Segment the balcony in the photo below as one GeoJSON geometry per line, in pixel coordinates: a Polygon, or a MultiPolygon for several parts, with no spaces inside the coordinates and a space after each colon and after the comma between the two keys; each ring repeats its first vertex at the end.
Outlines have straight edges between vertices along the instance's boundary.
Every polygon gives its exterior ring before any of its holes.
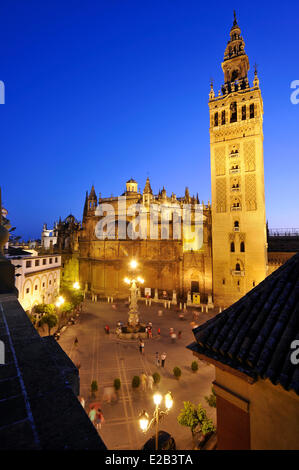
{"type": "Polygon", "coordinates": [[[241,206],[231,206],[231,211],[240,211],[241,210],[241,206]]]}
{"type": "Polygon", "coordinates": [[[240,228],[238,227],[234,227],[234,232],[239,232],[240,230],[240,228]]]}
{"type": "Polygon", "coordinates": [[[244,276],[245,276],[245,271],[243,270],[231,270],[231,274],[234,276],[239,276],[237,277],[244,276]]]}
{"type": "Polygon", "coordinates": [[[231,191],[236,192],[240,191],[240,187],[233,187],[232,186],[231,191]]]}
{"type": "Polygon", "coordinates": [[[240,173],[240,168],[233,168],[229,170],[230,175],[231,174],[235,174],[240,173]]]}
{"type": "Polygon", "coordinates": [[[234,152],[231,152],[229,156],[232,157],[239,157],[240,156],[238,151],[234,152]]]}

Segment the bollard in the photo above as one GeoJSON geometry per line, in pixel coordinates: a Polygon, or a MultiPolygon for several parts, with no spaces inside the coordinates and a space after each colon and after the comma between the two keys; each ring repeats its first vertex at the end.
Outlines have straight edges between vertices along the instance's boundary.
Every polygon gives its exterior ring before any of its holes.
{"type": "Polygon", "coordinates": [[[149,306],[151,306],[152,299],[150,297],[149,302],[149,306]]]}
{"type": "Polygon", "coordinates": [[[148,299],[145,299],[145,305],[148,306],[148,299]]]}
{"type": "Polygon", "coordinates": [[[111,297],[111,303],[113,303],[113,297],[111,297]]]}
{"type": "Polygon", "coordinates": [[[171,303],[172,302],[168,301],[168,309],[170,309],[171,303]]]}
{"type": "Polygon", "coordinates": [[[219,313],[223,312],[222,311],[222,307],[219,307],[219,313]]]}
{"type": "Polygon", "coordinates": [[[184,303],[184,307],[183,308],[185,312],[186,310],[186,303],[184,303]]]}
{"type": "Polygon", "coordinates": [[[182,303],[180,301],[179,305],[179,309],[182,310],[182,303]]]}
{"type": "Polygon", "coordinates": [[[206,305],[206,313],[208,313],[208,305],[206,305]]]}
{"type": "Polygon", "coordinates": [[[204,312],[204,308],[202,304],[201,308],[201,312],[204,312]]]}
{"type": "Polygon", "coordinates": [[[167,306],[166,301],[164,301],[164,307],[166,310],[167,306]]]}

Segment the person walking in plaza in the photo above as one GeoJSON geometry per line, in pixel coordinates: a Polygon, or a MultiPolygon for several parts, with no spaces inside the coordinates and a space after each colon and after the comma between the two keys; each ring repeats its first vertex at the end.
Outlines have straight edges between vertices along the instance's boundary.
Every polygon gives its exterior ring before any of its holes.
{"type": "Polygon", "coordinates": [[[182,331],[179,331],[178,334],[178,339],[181,339],[182,335],[182,331]]]}
{"type": "Polygon", "coordinates": [[[96,413],[95,424],[97,430],[101,429],[101,427],[104,421],[104,417],[101,409],[99,407],[96,413]]]}
{"type": "Polygon", "coordinates": [[[145,373],[143,371],[140,377],[141,382],[141,386],[142,390],[144,393],[146,390],[147,381],[147,377],[145,373]]]}
{"type": "Polygon", "coordinates": [[[176,339],[176,334],[174,331],[171,335],[171,339],[172,343],[175,343],[176,339]]]}
{"type": "Polygon", "coordinates": [[[151,339],[152,337],[152,328],[150,327],[148,327],[148,338],[151,339]]]}
{"type": "Polygon", "coordinates": [[[140,337],[139,344],[139,350],[141,355],[144,355],[144,343],[142,339],[140,337]]]}
{"type": "Polygon", "coordinates": [[[148,390],[152,391],[153,389],[154,380],[152,375],[149,375],[147,378],[147,386],[148,390]]]}
{"type": "Polygon", "coordinates": [[[108,324],[107,326],[106,324],[105,329],[106,334],[109,334],[110,332],[110,328],[108,324]]]}
{"type": "Polygon", "coordinates": [[[96,426],[95,422],[96,416],[97,413],[95,408],[93,407],[95,406],[92,406],[90,411],[89,412],[89,417],[92,423],[96,426]]]}
{"type": "Polygon", "coordinates": [[[161,355],[161,365],[164,369],[166,357],[167,356],[165,352],[164,351],[161,355]]]}
{"type": "Polygon", "coordinates": [[[157,334],[160,339],[161,332],[160,328],[158,328],[157,333],[157,334]]]}
{"type": "Polygon", "coordinates": [[[160,353],[156,352],[155,357],[155,364],[158,368],[160,365],[160,361],[159,354],[160,353]]]}

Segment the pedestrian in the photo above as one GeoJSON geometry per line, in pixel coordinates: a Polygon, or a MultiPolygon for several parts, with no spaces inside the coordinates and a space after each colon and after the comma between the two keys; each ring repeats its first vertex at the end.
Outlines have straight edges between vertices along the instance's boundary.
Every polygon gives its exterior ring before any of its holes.
{"type": "Polygon", "coordinates": [[[157,334],[159,338],[161,334],[161,332],[160,327],[159,329],[158,327],[157,334]]]}
{"type": "Polygon", "coordinates": [[[112,386],[108,387],[104,387],[102,399],[103,402],[111,403],[111,402],[116,400],[117,398],[116,396],[114,387],[110,387],[112,386]]]}
{"type": "Polygon", "coordinates": [[[171,335],[171,339],[172,343],[175,343],[176,339],[176,333],[173,332],[171,335]]]}
{"type": "Polygon", "coordinates": [[[150,323],[149,321],[148,325],[152,330],[152,326],[153,326],[151,321],[150,323]]]}
{"type": "Polygon", "coordinates": [[[139,350],[141,355],[145,354],[144,353],[144,343],[142,339],[140,339],[139,342],[139,350]]]}
{"type": "Polygon", "coordinates": [[[79,338],[75,337],[74,344],[75,347],[77,347],[78,343],[78,339],[79,338]]]}
{"type": "Polygon", "coordinates": [[[140,377],[142,390],[144,392],[146,389],[147,381],[147,377],[145,373],[143,371],[140,377]]]}
{"type": "Polygon", "coordinates": [[[101,429],[101,427],[104,421],[104,417],[101,409],[99,407],[96,413],[95,423],[96,427],[97,430],[101,429]]]}
{"type": "Polygon", "coordinates": [[[151,340],[152,336],[152,330],[151,326],[148,330],[148,335],[150,336],[148,336],[151,340]]]}
{"type": "Polygon", "coordinates": [[[148,390],[152,391],[153,389],[154,380],[152,375],[149,375],[147,378],[147,384],[148,390]]]}
{"type": "Polygon", "coordinates": [[[110,330],[110,328],[108,324],[107,326],[106,324],[105,329],[106,334],[109,334],[110,330]]]}
{"type": "Polygon", "coordinates": [[[174,330],[175,329],[171,328],[170,327],[169,332],[170,338],[172,334],[173,334],[174,330]]]}
{"type": "Polygon", "coordinates": [[[149,328],[147,325],[145,329],[147,336],[148,339],[149,337],[149,328]]]}
{"type": "Polygon", "coordinates": [[[85,407],[85,400],[82,396],[80,397],[79,398],[80,403],[82,406],[84,410],[85,407]]]}
{"type": "Polygon", "coordinates": [[[155,357],[155,363],[158,368],[160,365],[160,361],[159,354],[160,353],[156,352],[155,357]]]}
{"type": "Polygon", "coordinates": [[[178,339],[181,339],[182,335],[182,331],[179,331],[178,334],[178,339]]]}
{"type": "Polygon", "coordinates": [[[89,417],[92,423],[95,425],[96,413],[97,415],[96,408],[95,410],[94,406],[92,406],[90,411],[89,413],[89,417]]]}
{"type": "Polygon", "coordinates": [[[164,351],[161,355],[161,366],[164,368],[166,358],[166,354],[164,351]]]}

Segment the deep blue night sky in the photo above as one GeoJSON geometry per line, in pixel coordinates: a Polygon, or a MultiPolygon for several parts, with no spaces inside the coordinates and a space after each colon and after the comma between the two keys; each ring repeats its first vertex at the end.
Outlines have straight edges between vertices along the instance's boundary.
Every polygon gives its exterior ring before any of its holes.
{"type": "Polygon", "coordinates": [[[143,188],[148,174],[155,193],[165,184],[168,193],[184,194],[185,185],[207,203],[210,195],[209,129],[208,98],[210,77],[214,78],[217,93],[223,79],[221,64],[233,19],[234,6],[251,65],[250,80],[253,76],[253,63],[257,62],[264,104],[264,138],[266,212],[270,227],[299,227],[298,190],[299,156],[298,147],[299,105],[292,105],[290,83],[299,78],[299,2],[238,2],[234,5],[228,2],[200,2],[196,0],[67,0],[11,0],[0,5],[0,78],[6,85],[6,104],[0,106],[1,132],[1,152],[0,183],[3,189],[3,204],[9,211],[9,219],[25,239],[39,237],[43,222],[51,226],[54,220],[72,213],[81,220],[85,193],[94,184],[97,192],[105,196],[121,194],[127,179],[134,176],[143,188]]]}

